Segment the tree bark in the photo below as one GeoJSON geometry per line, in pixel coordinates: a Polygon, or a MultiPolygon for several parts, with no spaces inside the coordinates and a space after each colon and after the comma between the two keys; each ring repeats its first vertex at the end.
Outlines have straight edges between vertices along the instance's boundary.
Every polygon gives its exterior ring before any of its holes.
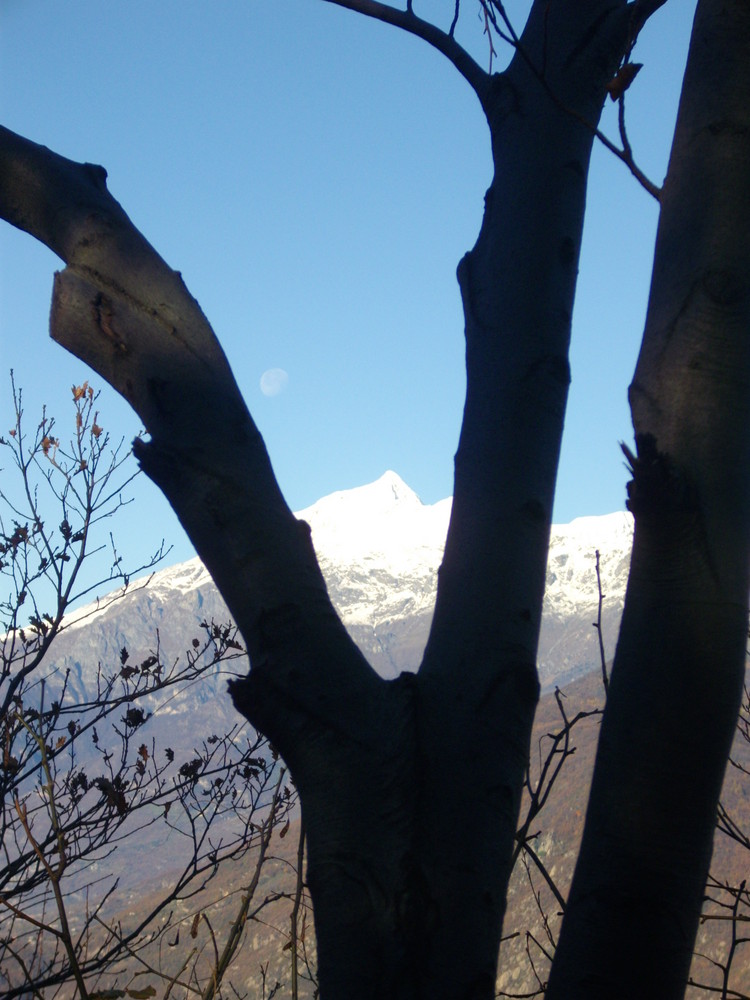
{"type": "Polygon", "coordinates": [[[612,997],[678,999],[684,994],[711,854],[717,802],[740,703],[744,680],[750,539],[750,65],[750,7],[739,0],[699,0],[668,175],[663,192],[649,307],[642,348],[630,394],[637,449],[628,501],[635,517],[635,538],[624,612],[600,739],[583,840],[547,995],[549,1000],[612,997]]]}

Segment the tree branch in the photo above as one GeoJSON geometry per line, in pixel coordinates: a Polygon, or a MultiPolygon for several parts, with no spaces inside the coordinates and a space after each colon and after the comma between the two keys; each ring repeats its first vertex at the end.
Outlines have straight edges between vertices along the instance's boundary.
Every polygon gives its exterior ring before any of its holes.
{"type": "MultiPolygon", "coordinates": [[[[539,65],[531,58],[525,45],[515,32],[504,8],[487,0],[479,0],[483,10],[500,38],[513,47],[548,95],[564,113],[569,115],[585,127],[616,157],[622,161],[641,186],[658,201],[661,194],[660,188],[649,179],[636,163],[626,134],[624,122],[624,94],[619,99],[619,113],[620,133],[623,145],[620,149],[597,125],[563,100],[554,86],[550,85],[545,69],[545,58],[539,65]],[[500,15],[507,28],[507,33],[502,30],[495,11],[495,7],[499,8],[500,15]]],[[[639,33],[649,19],[667,0],[636,0],[628,6],[628,19],[627,38],[623,58],[627,62],[635,46],[639,33]]]]}
{"type": "MultiPolygon", "coordinates": [[[[309,528],[295,520],[278,487],[264,443],[246,407],[221,346],[201,310],[181,279],[152,248],[108,191],[104,168],[74,162],[0,127],[0,216],[39,239],[65,260],[68,267],[56,275],[50,323],[53,338],[102,375],[138,412],[152,439],[135,441],[134,450],[143,470],[163,490],[222,593],[246,641],[253,666],[255,701],[264,705],[263,722],[251,720],[267,733],[269,720],[301,720],[314,708],[317,724],[362,734],[363,716],[347,700],[364,707],[368,700],[359,685],[370,691],[378,680],[346,633],[331,604],[311,544],[309,528]],[[334,698],[320,697],[319,686],[334,698]]],[[[281,749],[284,738],[277,730],[271,737],[281,749]]]]}
{"type": "Polygon", "coordinates": [[[484,107],[488,94],[490,77],[454,38],[455,16],[450,32],[446,33],[433,24],[420,18],[413,13],[412,5],[408,2],[406,10],[397,9],[376,0],[326,0],[324,1],[370,17],[384,23],[396,26],[422,39],[439,51],[447,58],[470,85],[484,107]]]}
{"type": "Polygon", "coordinates": [[[666,3],[666,0],[635,0],[630,4],[631,18],[631,37],[634,44],[640,31],[651,16],[661,7],[666,3]]]}

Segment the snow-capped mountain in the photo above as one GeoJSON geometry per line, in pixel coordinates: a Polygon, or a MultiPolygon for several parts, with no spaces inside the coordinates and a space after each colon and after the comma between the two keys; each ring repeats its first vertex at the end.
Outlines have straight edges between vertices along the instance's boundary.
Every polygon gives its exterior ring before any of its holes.
{"type": "Polygon", "coordinates": [[[599,569],[603,600],[602,615],[602,633],[607,659],[613,658],[628,576],[633,529],[632,516],[627,512],[617,512],[609,515],[577,518],[568,524],[552,526],[538,661],[542,685],[559,684],[599,667],[600,661],[598,638],[593,625],[597,618],[599,594],[596,573],[596,551],[600,554],[599,569]]]}
{"type": "MultiPolygon", "coordinates": [[[[392,471],[370,485],[329,495],[297,515],[311,525],[315,545],[333,602],[351,634],[377,671],[387,678],[418,667],[432,616],[436,583],[451,507],[450,498],[428,506],[392,471]]],[[[594,627],[598,597],[594,553],[599,549],[604,602],[603,633],[608,656],[612,656],[627,576],[632,530],[631,516],[625,512],[599,517],[585,517],[552,529],[539,660],[542,685],[561,683],[597,667],[599,662],[598,643],[594,627]]],[[[228,621],[228,614],[203,564],[197,558],[158,572],[145,585],[132,584],[127,593],[106,607],[79,609],[57,644],[56,664],[71,670],[71,683],[84,689],[96,663],[116,663],[122,647],[146,655],[158,641],[167,660],[183,654],[204,620],[228,621]]]]}
{"type": "MultiPolygon", "coordinates": [[[[435,597],[436,580],[451,510],[450,497],[433,505],[423,505],[416,494],[393,472],[387,472],[373,484],[333,494],[297,514],[311,525],[316,550],[334,602],[348,629],[378,671],[387,677],[418,666],[430,623],[435,597]]],[[[604,603],[603,632],[611,657],[624,597],[632,537],[632,517],[626,512],[599,517],[578,518],[568,525],[555,526],[552,531],[539,659],[542,684],[549,684],[585,672],[599,664],[598,641],[592,624],[596,616],[598,597],[595,552],[599,550],[604,603]]]]}
{"type": "Polygon", "coordinates": [[[334,493],[297,514],[311,525],[314,545],[334,604],[349,632],[378,672],[387,677],[394,677],[403,670],[415,670],[419,665],[434,607],[437,571],[440,566],[452,502],[449,498],[434,505],[424,505],[413,491],[393,472],[386,472],[377,482],[356,489],[334,493]]]}

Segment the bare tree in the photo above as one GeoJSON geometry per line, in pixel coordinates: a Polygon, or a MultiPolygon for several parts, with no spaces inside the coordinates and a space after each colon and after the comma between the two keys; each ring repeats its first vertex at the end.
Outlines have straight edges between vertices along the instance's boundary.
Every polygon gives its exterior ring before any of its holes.
{"type": "MultiPolygon", "coordinates": [[[[146,961],[161,940],[176,933],[187,900],[202,901],[198,913],[210,929],[205,889],[225,861],[242,859],[255,865],[255,874],[243,896],[241,928],[270,901],[255,894],[274,829],[286,820],[294,798],[284,772],[263,739],[245,725],[217,734],[211,732],[176,750],[155,738],[160,711],[178,689],[207,681],[245,655],[234,627],[205,622],[180,660],[164,659],[157,637],[152,652],[136,657],[123,647],[115,664],[92,664],[82,685],[57,665],[58,637],[132,588],[112,541],[110,569],[102,577],[85,573],[100,545],[104,526],[122,508],[124,491],[133,475],[130,454],[112,446],[100,423],[94,390],[86,383],[73,387],[74,429],[67,442],[46,412],[27,437],[20,391],[14,389],[15,419],[7,438],[0,439],[0,451],[7,459],[0,497],[0,581],[3,585],[0,651],[0,980],[4,996],[65,996],[65,984],[74,984],[78,998],[94,997],[102,982],[126,984],[110,995],[136,996],[145,983],[138,973],[147,972],[152,983],[167,975],[162,965],[146,961]],[[160,887],[146,888],[132,877],[150,866],[132,862],[156,830],[171,831],[169,865],[160,887]],[[81,597],[120,580],[122,589],[72,614],[69,608],[81,597]],[[132,870],[124,888],[114,863],[125,851],[132,870]],[[122,915],[133,894],[140,900],[134,920],[122,915]]],[[[214,997],[243,935],[230,934],[219,960],[207,964],[185,948],[187,975],[199,995],[201,976],[214,984],[205,994],[214,997]]]]}
{"type": "Polygon", "coordinates": [[[746,961],[750,942],[750,893],[747,876],[750,859],[750,830],[747,819],[747,798],[746,785],[750,775],[750,690],[746,686],[724,792],[718,809],[717,824],[719,835],[734,854],[740,856],[739,864],[723,866],[714,862],[708,879],[701,923],[707,940],[696,951],[690,979],[693,995],[718,996],[722,1000],[747,1000],[750,995],[750,967],[746,961]],[[733,809],[726,800],[727,786],[734,784],[734,798],[738,808],[733,809]]]}
{"type": "MultiPolygon", "coordinates": [[[[108,193],[103,168],[76,164],[4,130],[0,135],[0,215],[51,247],[68,265],[54,280],[52,336],[103,375],[137,409],[151,437],[133,444],[141,467],[165,493],[225,598],[247,644],[253,670],[231,689],[236,706],[277,745],[295,775],[305,819],[324,997],[492,997],[509,874],[538,686],[535,666],[553,495],[569,379],[568,346],[591,145],[607,93],[622,99],[637,33],[662,0],[536,0],[518,37],[509,29],[498,0],[479,4],[493,29],[505,32],[516,50],[506,70],[487,73],[456,41],[457,16],[445,30],[405,10],[371,0],[334,0],[341,5],[399,26],[441,50],[477,94],[490,129],[495,169],[479,238],[457,269],[465,313],[467,396],[455,470],[454,502],[431,632],[419,674],[387,683],[374,675],[332,609],[305,525],[295,520],[278,489],[262,439],[240,396],[226,358],[197,304],[108,193]]],[[[747,618],[748,486],[748,264],[748,9],[740,0],[700,0],[670,174],[661,192],[662,215],[645,343],[631,393],[637,432],[630,503],[637,519],[633,565],[582,851],[549,988],[550,997],[682,996],[708,865],[716,804],[740,698],[747,618]]]]}

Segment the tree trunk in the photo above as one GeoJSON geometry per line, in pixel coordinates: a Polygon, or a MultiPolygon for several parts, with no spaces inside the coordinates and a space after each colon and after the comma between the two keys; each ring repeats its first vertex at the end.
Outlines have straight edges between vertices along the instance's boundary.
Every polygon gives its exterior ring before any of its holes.
{"type": "Polygon", "coordinates": [[[495,172],[477,245],[462,259],[458,272],[466,323],[467,396],[455,470],[454,501],[432,628],[418,680],[422,801],[417,827],[433,922],[421,972],[425,997],[493,997],[497,957],[523,780],[528,763],[530,733],[538,695],[536,661],[556,474],[569,382],[568,348],[593,133],[580,122],[598,123],[609,78],[613,75],[628,38],[624,6],[617,14],[598,3],[551,5],[536,3],[521,41],[522,50],[504,74],[494,77],[485,106],[491,132],[495,172]],[[543,83],[532,68],[545,65],[543,83]]]}
{"type": "Polygon", "coordinates": [[[581,849],[548,990],[548,1000],[631,997],[669,1000],[683,997],[711,854],[716,807],[738,712],[744,680],[750,538],[750,42],[750,9],[744,0],[701,0],[698,6],[668,176],[664,187],[650,300],[642,348],[630,394],[638,453],[628,494],[636,525],[630,576],[581,849]]]}

